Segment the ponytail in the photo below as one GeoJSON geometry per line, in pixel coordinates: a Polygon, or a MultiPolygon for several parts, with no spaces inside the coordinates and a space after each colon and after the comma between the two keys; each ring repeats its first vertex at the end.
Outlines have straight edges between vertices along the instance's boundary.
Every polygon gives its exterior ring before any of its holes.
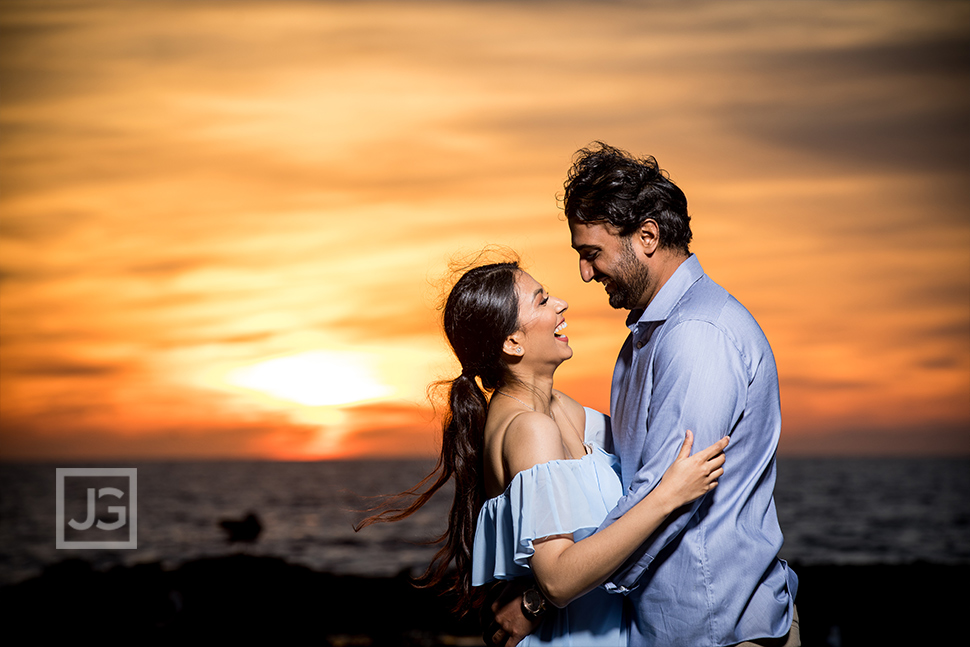
{"type": "Polygon", "coordinates": [[[483,432],[487,411],[487,399],[472,376],[464,372],[452,381],[449,390],[449,410],[444,419],[440,454],[433,471],[412,488],[385,501],[384,510],[359,522],[355,527],[355,532],[373,523],[400,521],[410,516],[422,507],[454,476],[455,491],[447,529],[428,543],[446,542],[437,550],[426,572],[415,580],[415,585],[423,589],[446,583],[442,593],[457,595],[458,600],[453,610],[465,614],[478,600],[471,583],[472,559],[477,515],[484,502],[483,432]],[[397,505],[407,499],[412,499],[411,504],[401,507],[397,505]],[[452,561],[457,572],[448,573],[452,561]]]}
{"type": "Polygon", "coordinates": [[[445,306],[444,327],[450,343],[463,368],[461,374],[452,380],[448,389],[448,407],[442,423],[441,451],[434,469],[413,488],[385,500],[382,511],[359,522],[355,527],[357,531],[374,523],[404,520],[423,506],[453,477],[455,489],[447,530],[429,543],[445,542],[437,551],[425,573],[416,580],[416,585],[425,589],[445,582],[443,593],[453,593],[458,597],[454,610],[463,614],[481,602],[483,596],[474,591],[472,585],[472,558],[477,518],[485,499],[484,472],[484,431],[489,403],[478,381],[488,390],[494,390],[507,374],[500,350],[504,339],[518,329],[518,300],[514,288],[519,265],[510,262],[480,266],[467,271],[453,287],[445,306]],[[452,562],[455,567],[455,573],[449,573],[452,562]]]}

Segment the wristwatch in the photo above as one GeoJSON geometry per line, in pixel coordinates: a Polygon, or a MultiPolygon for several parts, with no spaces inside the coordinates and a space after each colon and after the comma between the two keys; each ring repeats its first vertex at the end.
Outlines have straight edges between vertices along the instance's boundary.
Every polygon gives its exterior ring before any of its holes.
{"type": "Polygon", "coordinates": [[[546,600],[542,594],[536,587],[528,588],[523,594],[522,599],[522,610],[524,615],[531,620],[537,620],[541,618],[547,610],[547,605],[546,600]]]}

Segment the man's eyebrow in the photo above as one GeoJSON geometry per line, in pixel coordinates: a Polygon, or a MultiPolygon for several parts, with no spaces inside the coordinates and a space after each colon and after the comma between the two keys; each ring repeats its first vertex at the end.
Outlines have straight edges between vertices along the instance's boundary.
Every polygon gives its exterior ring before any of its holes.
{"type": "Polygon", "coordinates": [[[594,250],[600,250],[601,248],[600,246],[591,244],[585,244],[575,245],[575,244],[571,246],[577,251],[594,250]]]}

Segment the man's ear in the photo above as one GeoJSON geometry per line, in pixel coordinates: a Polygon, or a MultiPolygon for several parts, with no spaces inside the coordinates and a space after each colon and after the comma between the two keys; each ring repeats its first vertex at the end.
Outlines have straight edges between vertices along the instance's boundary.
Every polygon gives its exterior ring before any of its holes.
{"type": "Polygon", "coordinates": [[[655,220],[651,219],[646,219],[640,226],[637,231],[633,233],[634,243],[634,248],[637,249],[646,256],[651,256],[659,249],[660,241],[659,226],[655,220]]]}
{"type": "Polygon", "coordinates": [[[503,344],[503,352],[508,355],[514,357],[521,357],[524,352],[517,335],[508,336],[503,344]]]}

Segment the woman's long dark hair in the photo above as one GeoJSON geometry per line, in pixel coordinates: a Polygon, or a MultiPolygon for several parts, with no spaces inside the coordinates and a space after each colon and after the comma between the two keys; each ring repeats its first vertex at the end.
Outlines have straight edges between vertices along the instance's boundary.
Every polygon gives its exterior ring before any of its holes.
{"type": "Polygon", "coordinates": [[[365,519],[355,526],[355,531],[376,522],[391,522],[405,519],[426,504],[441,487],[454,477],[455,489],[447,530],[433,542],[444,541],[427,570],[417,581],[419,586],[430,587],[446,581],[445,593],[455,593],[458,598],[455,610],[465,612],[476,602],[471,582],[472,554],[477,516],[485,500],[483,448],[488,401],[477,380],[486,391],[494,391],[508,379],[508,369],[502,357],[503,341],[518,329],[518,301],[515,287],[519,266],[515,261],[478,266],[465,272],[452,288],[445,305],[443,320],[445,333],[462,369],[461,374],[450,381],[447,409],[444,416],[441,451],[434,470],[413,488],[389,499],[385,510],[365,519]],[[412,502],[403,508],[397,505],[408,499],[412,502]],[[448,574],[453,562],[456,573],[448,574]]]}

